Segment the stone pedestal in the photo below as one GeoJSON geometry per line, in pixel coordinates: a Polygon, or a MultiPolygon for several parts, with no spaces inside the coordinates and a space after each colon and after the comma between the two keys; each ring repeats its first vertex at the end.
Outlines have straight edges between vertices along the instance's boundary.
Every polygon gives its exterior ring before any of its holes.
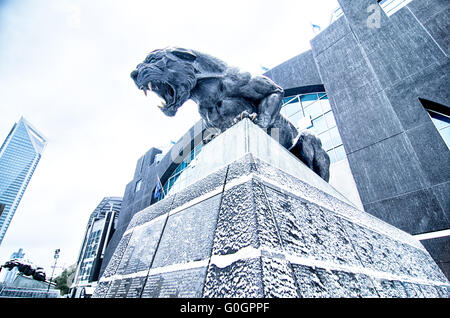
{"type": "Polygon", "coordinates": [[[310,170],[262,130],[246,119],[226,131],[204,147],[193,167],[185,172],[191,176],[185,188],[136,214],[130,223],[98,284],[94,297],[411,297],[449,297],[450,284],[422,245],[410,235],[352,206],[346,198],[310,170]]]}

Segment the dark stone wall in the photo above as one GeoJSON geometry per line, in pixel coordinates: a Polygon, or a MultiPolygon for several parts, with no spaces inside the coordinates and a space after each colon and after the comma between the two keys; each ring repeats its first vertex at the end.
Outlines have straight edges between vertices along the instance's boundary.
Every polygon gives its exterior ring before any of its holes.
{"type": "Polygon", "coordinates": [[[268,71],[264,75],[270,78],[286,90],[299,87],[311,86],[321,84],[323,83],[319,75],[311,50],[294,57],[278,66],[268,71]]]}
{"type": "MultiPolygon", "coordinates": [[[[380,9],[380,28],[368,28],[367,21],[372,12],[366,9],[377,0],[338,0],[344,15],[315,37],[311,42],[312,50],[304,53],[265,73],[285,88],[322,83],[328,95],[362,202],[366,211],[412,234],[431,232],[450,228],[450,152],[430,119],[419,98],[450,106],[450,64],[448,55],[450,47],[450,2],[443,0],[413,1],[389,17],[380,9]],[[313,70],[311,74],[305,74],[304,70],[313,70]],[[305,67],[301,62],[314,64],[305,67]]],[[[448,247],[448,239],[431,239],[423,243],[431,250],[439,251],[448,247]]],[[[434,251],[433,256],[437,262],[448,267],[448,261],[434,251]]]]}
{"type": "Polygon", "coordinates": [[[450,4],[437,1],[420,2],[415,1],[388,18],[381,9],[380,28],[368,28],[367,23],[367,7],[377,0],[362,0],[356,4],[348,0],[339,0],[344,14],[330,29],[326,29],[310,42],[324,84],[329,95],[351,167],[366,211],[404,230],[414,234],[450,228],[450,214],[448,208],[448,198],[442,195],[448,188],[450,178],[449,151],[418,98],[424,98],[450,106],[450,93],[449,60],[445,51],[448,35],[435,31],[431,32],[438,20],[441,28],[448,29],[450,22],[438,18],[441,12],[450,9],[450,4]]]}

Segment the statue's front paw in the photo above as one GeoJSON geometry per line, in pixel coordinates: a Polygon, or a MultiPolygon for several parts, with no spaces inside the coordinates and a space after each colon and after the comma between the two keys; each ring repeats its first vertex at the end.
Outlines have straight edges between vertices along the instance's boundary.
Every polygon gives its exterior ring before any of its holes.
{"type": "Polygon", "coordinates": [[[251,114],[246,111],[243,111],[240,115],[236,116],[233,120],[234,125],[235,124],[245,118],[248,118],[254,122],[256,121],[257,115],[258,114],[254,113],[251,114]]]}
{"type": "Polygon", "coordinates": [[[256,120],[256,124],[262,128],[268,128],[271,122],[271,117],[269,116],[265,116],[260,114],[256,120]]]}

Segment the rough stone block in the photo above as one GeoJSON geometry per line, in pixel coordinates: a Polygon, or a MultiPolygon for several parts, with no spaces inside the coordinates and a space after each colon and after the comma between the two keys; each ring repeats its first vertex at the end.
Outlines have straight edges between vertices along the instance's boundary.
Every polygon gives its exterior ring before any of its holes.
{"type": "Polygon", "coordinates": [[[197,268],[158,274],[149,276],[142,294],[142,298],[198,298],[202,296],[202,291],[206,273],[206,267],[201,268],[197,268]]]}
{"type": "Polygon", "coordinates": [[[167,216],[163,217],[154,220],[154,222],[150,222],[134,229],[132,234],[117,270],[117,274],[125,275],[143,271],[148,271],[153,260],[156,250],[167,216]]]}
{"type": "Polygon", "coordinates": [[[210,256],[219,207],[221,200],[221,195],[217,195],[213,197],[196,204],[172,215],[170,215],[157,250],[152,268],[184,263],[206,259],[210,256]]]}
{"type": "Polygon", "coordinates": [[[262,269],[261,258],[254,258],[252,259],[247,259],[239,260],[225,267],[221,268],[213,264],[209,265],[204,290],[203,297],[212,298],[253,298],[257,297],[259,298],[264,296],[262,277],[261,273],[262,269]]]}

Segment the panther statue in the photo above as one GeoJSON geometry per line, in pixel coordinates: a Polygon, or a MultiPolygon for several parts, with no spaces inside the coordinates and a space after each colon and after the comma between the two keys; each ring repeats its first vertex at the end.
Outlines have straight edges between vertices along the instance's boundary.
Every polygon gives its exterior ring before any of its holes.
{"type": "Polygon", "coordinates": [[[235,124],[237,120],[247,116],[270,134],[272,129],[278,129],[279,143],[289,150],[328,183],[330,160],[328,154],[322,149],[320,139],[309,133],[299,133],[292,123],[280,114],[284,93],[283,89],[268,78],[262,75],[254,76],[247,72],[243,72],[237,68],[230,67],[224,62],[212,56],[192,50],[171,47],[152,51],[146,58],[130,75],[139,89],[147,95],[147,91],[152,91],[161,97],[164,101],[159,106],[164,114],[168,116],[174,116],[179,108],[189,99],[196,102],[201,116],[207,128],[213,128],[223,131],[235,124]]]}

